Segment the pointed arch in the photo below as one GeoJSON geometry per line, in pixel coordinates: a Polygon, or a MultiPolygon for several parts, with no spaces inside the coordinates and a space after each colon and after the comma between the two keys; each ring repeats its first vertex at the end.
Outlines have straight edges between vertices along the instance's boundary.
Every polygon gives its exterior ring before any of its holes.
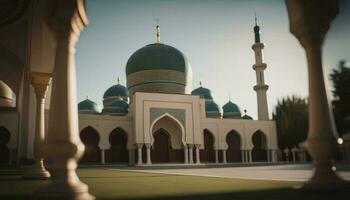
{"type": "Polygon", "coordinates": [[[241,136],[236,130],[232,129],[226,135],[226,142],[228,146],[226,153],[227,162],[240,162],[242,161],[241,152],[242,144],[242,140],[241,136]]]}
{"type": "Polygon", "coordinates": [[[94,128],[90,126],[88,126],[81,130],[80,134],[80,138],[84,145],[85,145],[85,149],[84,154],[80,161],[80,162],[89,163],[93,163],[100,162],[101,158],[101,150],[99,146],[100,136],[97,130],[94,128]]]}
{"type": "Polygon", "coordinates": [[[257,161],[266,162],[267,160],[267,154],[268,142],[267,137],[265,133],[259,129],[260,130],[255,131],[253,135],[252,136],[251,141],[253,145],[252,153],[252,157],[253,161],[257,161]]]}
{"type": "Polygon", "coordinates": [[[120,127],[115,127],[117,128],[113,129],[109,135],[110,150],[109,148],[106,153],[107,162],[118,163],[127,163],[129,160],[127,146],[128,140],[129,140],[127,132],[122,128],[120,127]]]}
{"type": "Polygon", "coordinates": [[[153,144],[154,140],[153,133],[157,130],[152,130],[154,129],[154,125],[162,119],[167,117],[174,121],[181,130],[181,141],[183,145],[186,145],[185,138],[185,129],[181,122],[173,116],[172,115],[168,113],[164,113],[164,114],[155,119],[151,124],[150,129],[149,131],[150,135],[151,144],[153,144]]]}
{"type": "Polygon", "coordinates": [[[215,151],[214,147],[215,143],[215,137],[213,133],[208,129],[204,129],[203,132],[203,141],[204,147],[201,151],[200,149],[200,160],[203,162],[215,162],[215,151]]]}

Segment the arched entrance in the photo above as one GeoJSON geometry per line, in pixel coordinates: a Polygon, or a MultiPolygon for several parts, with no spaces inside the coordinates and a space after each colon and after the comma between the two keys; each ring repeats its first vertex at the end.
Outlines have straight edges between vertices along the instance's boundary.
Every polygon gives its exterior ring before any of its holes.
{"type": "Polygon", "coordinates": [[[226,137],[226,141],[228,146],[228,148],[226,152],[226,156],[227,162],[240,162],[242,161],[241,152],[241,140],[240,136],[235,130],[231,130],[227,135],[226,137]]]}
{"type": "Polygon", "coordinates": [[[154,139],[153,148],[151,153],[153,162],[169,162],[170,160],[170,153],[169,153],[171,150],[170,138],[169,133],[167,133],[164,129],[160,129],[154,133],[154,139]]]}
{"type": "Polygon", "coordinates": [[[127,163],[129,160],[127,147],[127,143],[128,139],[127,134],[124,130],[118,127],[111,132],[109,136],[109,141],[111,145],[110,149],[107,152],[107,162],[120,163],[127,163]]]}
{"type": "Polygon", "coordinates": [[[183,132],[181,126],[178,121],[167,115],[164,116],[157,120],[151,127],[153,138],[152,148],[151,153],[151,158],[152,162],[156,163],[173,162],[184,162],[184,151],[183,147],[182,136],[183,132]]]}
{"type": "Polygon", "coordinates": [[[267,146],[267,139],[265,135],[262,131],[259,130],[255,132],[252,137],[252,142],[254,146],[252,152],[252,159],[254,162],[257,161],[263,162],[267,161],[267,150],[266,152],[267,146]]]}
{"type": "Polygon", "coordinates": [[[200,150],[200,160],[203,162],[215,162],[215,158],[214,141],[214,137],[212,133],[207,129],[206,128],[203,132],[204,144],[204,149],[202,150],[200,150]]]}
{"type": "Polygon", "coordinates": [[[10,138],[11,136],[9,131],[4,127],[0,127],[0,165],[8,165],[9,163],[10,155],[10,151],[7,145],[10,140],[10,138]]]}
{"type": "Polygon", "coordinates": [[[98,132],[93,128],[89,126],[83,129],[80,134],[80,138],[83,143],[84,143],[85,147],[85,151],[83,156],[80,161],[80,162],[87,163],[93,163],[100,162],[101,158],[101,151],[98,145],[99,143],[100,138],[98,132]]]}

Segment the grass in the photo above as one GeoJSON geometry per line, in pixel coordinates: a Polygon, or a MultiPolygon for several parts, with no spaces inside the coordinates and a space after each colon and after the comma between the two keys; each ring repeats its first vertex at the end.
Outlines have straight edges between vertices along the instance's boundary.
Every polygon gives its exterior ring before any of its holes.
{"type": "MultiPolygon", "coordinates": [[[[328,199],[330,194],[334,200],[334,193],[325,192],[315,194],[311,192],[307,192],[293,189],[292,188],[301,184],[297,182],[250,180],[221,178],[192,176],[170,175],[124,171],[108,169],[93,168],[78,169],[78,175],[83,182],[89,185],[90,192],[100,200],[135,199],[189,199],[200,200],[211,199],[209,200],[240,199],[253,200],[257,199],[261,200],[266,199],[294,199],[298,200],[305,199],[328,199]]],[[[8,176],[0,175],[0,199],[8,200],[15,199],[30,199],[30,196],[36,189],[49,183],[49,181],[37,180],[21,180],[18,175],[13,174],[8,176]]],[[[341,194],[337,199],[349,199],[350,197],[346,198],[345,194],[341,194]]]]}

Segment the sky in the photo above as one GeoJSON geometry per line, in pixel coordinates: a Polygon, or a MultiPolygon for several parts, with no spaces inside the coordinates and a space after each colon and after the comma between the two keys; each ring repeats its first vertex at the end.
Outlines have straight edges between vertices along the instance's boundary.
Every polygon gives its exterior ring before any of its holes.
{"type": "MultiPolygon", "coordinates": [[[[87,0],[87,9],[89,20],[89,24],[81,34],[77,47],[76,59],[78,100],[82,101],[87,97],[102,106],[103,95],[106,90],[117,82],[117,77],[121,78],[121,84],[126,85],[125,66],[130,56],[140,48],[155,41],[157,19],[159,19],[161,34],[161,42],[172,46],[184,53],[192,66],[193,76],[192,89],[198,88],[200,80],[203,86],[212,90],[214,99],[221,108],[229,99],[238,105],[242,111],[246,109],[253,118],[257,118],[257,105],[256,94],[252,87],[256,84],[255,72],[252,68],[254,62],[254,53],[251,47],[254,42],[253,28],[254,24],[254,13],[257,14],[261,32],[261,41],[265,43],[264,56],[264,61],[267,65],[265,72],[265,81],[269,86],[267,94],[270,117],[278,100],[289,95],[308,97],[307,80],[307,64],[303,48],[296,39],[289,31],[288,17],[284,1],[279,0],[146,0],[87,0]]],[[[344,59],[350,61],[350,1],[340,0],[340,13],[331,25],[331,29],[328,33],[323,48],[323,61],[325,76],[327,76],[327,86],[330,92],[332,86],[328,79],[330,71],[336,67],[339,60],[344,59]]]]}

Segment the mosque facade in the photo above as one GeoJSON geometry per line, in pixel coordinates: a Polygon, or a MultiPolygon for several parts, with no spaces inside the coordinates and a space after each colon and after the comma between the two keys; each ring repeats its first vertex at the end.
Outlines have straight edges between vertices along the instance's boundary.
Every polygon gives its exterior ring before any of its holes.
{"type": "MultiPolygon", "coordinates": [[[[275,121],[269,119],[266,93],[268,89],[264,79],[264,71],[267,65],[263,61],[262,50],[265,46],[260,40],[260,28],[257,23],[254,28],[255,42],[252,46],[255,56],[255,63],[252,67],[256,74],[256,84],[253,88],[257,93],[258,119],[254,119],[248,115],[245,109],[243,114],[238,105],[230,100],[222,107],[222,112],[212,95],[211,89],[201,86],[191,90],[192,70],[189,61],[181,51],[160,41],[160,28],[157,24],[157,35],[155,43],[144,46],[130,56],[125,69],[127,82],[126,86],[120,84],[119,78],[116,84],[107,89],[103,96],[103,108],[88,98],[78,103],[80,138],[85,145],[86,149],[81,161],[85,163],[122,163],[132,165],[151,165],[155,163],[183,163],[188,164],[211,163],[224,163],[240,162],[244,163],[261,162],[277,162],[277,141],[275,121]]],[[[0,105],[3,109],[0,113],[0,129],[3,142],[8,148],[2,151],[4,162],[11,162],[16,159],[19,145],[18,138],[20,115],[10,109],[16,100],[11,89],[1,80],[0,85],[0,105]]],[[[27,149],[25,155],[30,160],[33,156],[33,140],[24,140],[27,149]]],[[[49,119],[47,115],[46,125],[49,119]]]]}

